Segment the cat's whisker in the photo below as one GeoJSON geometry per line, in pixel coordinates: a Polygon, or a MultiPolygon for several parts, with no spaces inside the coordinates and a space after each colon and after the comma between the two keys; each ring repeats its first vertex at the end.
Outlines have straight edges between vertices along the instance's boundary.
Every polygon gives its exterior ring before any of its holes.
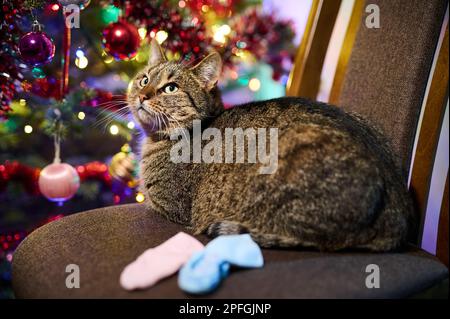
{"type": "Polygon", "coordinates": [[[99,106],[102,112],[110,110],[116,108],[127,107],[129,106],[125,103],[109,103],[111,104],[106,104],[103,106],[99,106]]]}
{"type": "Polygon", "coordinates": [[[113,102],[125,102],[129,100],[125,99],[113,98],[115,99],[113,99],[106,101],[102,102],[96,105],[101,105],[113,102]]]}
{"type": "Polygon", "coordinates": [[[158,114],[159,129],[159,133],[160,139],[163,135],[163,125],[162,120],[161,113],[158,114]]]}
{"type": "Polygon", "coordinates": [[[170,128],[170,124],[171,124],[168,120],[167,114],[163,113],[162,114],[162,119],[164,123],[164,126],[168,128],[169,130],[170,128]]]}
{"type": "MultiPolygon", "coordinates": [[[[156,121],[154,119],[152,122],[152,131],[153,131],[158,128],[156,126],[158,125],[154,122],[156,121]]],[[[151,109],[148,111],[150,111],[152,115],[156,120],[157,114],[157,113],[151,109]]]]}
{"type": "Polygon", "coordinates": [[[108,125],[109,124],[115,119],[120,120],[125,120],[128,118],[125,116],[129,114],[129,112],[125,107],[123,108],[122,108],[113,113],[108,114],[103,118],[99,120],[94,123],[94,127],[99,127],[103,125],[104,124],[108,125]]]}
{"type": "Polygon", "coordinates": [[[99,103],[94,106],[95,107],[106,105],[114,103],[126,103],[129,101],[125,99],[114,99],[112,100],[106,101],[99,103]]]}
{"type": "Polygon", "coordinates": [[[96,127],[102,127],[107,128],[111,123],[112,125],[113,121],[118,121],[121,119],[108,118],[110,119],[107,119],[101,123],[97,124],[96,123],[96,127]]]}
{"type": "Polygon", "coordinates": [[[115,107],[125,106],[123,107],[128,107],[128,103],[124,102],[107,102],[107,103],[96,105],[95,108],[101,108],[101,112],[102,111],[108,110],[115,107]]]}
{"type": "MultiPolygon", "coordinates": [[[[175,121],[171,121],[170,118],[171,117],[167,114],[164,114],[164,120],[166,123],[167,131],[169,136],[171,135],[170,131],[173,127],[174,130],[177,130],[178,128],[182,129],[181,128],[175,121]]],[[[183,134],[186,139],[185,133],[186,132],[182,131],[183,134]]]]}
{"type": "Polygon", "coordinates": [[[157,131],[156,131],[159,137],[161,137],[160,131],[161,127],[160,122],[159,114],[158,112],[156,116],[157,126],[157,131]]]}
{"type": "Polygon", "coordinates": [[[121,98],[115,97],[107,101],[104,102],[115,101],[125,101],[128,99],[125,97],[121,98]]]}
{"type": "MultiPolygon", "coordinates": [[[[105,119],[106,118],[112,117],[119,116],[123,113],[124,114],[129,113],[129,112],[126,107],[122,107],[114,112],[108,113],[105,115],[105,119]]],[[[100,114],[99,115],[103,116],[106,112],[100,114]]]]}
{"type": "MultiPolygon", "coordinates": [[[[145,110],[147,111],[156,119],[158,115],[159,114],[152,109],[150,108],[145,110]]],[[[152,126],[151,130],[153,131],[157,128],[156,125],[158,125],[154,122],[156,121],[152,121],[152,126]]]]}
{"type": "Polygon", "coordinates": [[[103,112],[99,112],[97,115],[97,118],[112,117],[113,117],[118,114],[125,113],[130,113],[130,111],[126,108],[128,107],[122,107],[118,109],[113,111],[104,110],[103,112]]]}
{"type": "Polygon", "coordinates": [[[184,137],[187,143],[189,140],[187,136],[185,131],[177,119],[176,120],[173,116],[169,115],[168,114],[168,119],[170,122],[170,119],[175,122],[177,126],[175,127],[180,129],[183,135],[183,139],[184,137]]]}

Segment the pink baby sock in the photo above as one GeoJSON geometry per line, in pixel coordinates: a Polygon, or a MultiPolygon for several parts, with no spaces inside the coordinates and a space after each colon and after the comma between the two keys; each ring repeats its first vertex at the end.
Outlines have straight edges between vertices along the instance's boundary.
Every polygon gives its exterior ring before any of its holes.
{"type": "Polygon", "coordinates": [[[125,267],[120,276],[120,283],[123,288],[127,290],[141,289],[153,286],[160,280],[169,276],[175,273],[188,261],[192,254],[203,249],[203,244],[193,237],[183,232],[180,232],[165,242],[158,246],[147,250],[139,256],[136,260],[125,267]]]}

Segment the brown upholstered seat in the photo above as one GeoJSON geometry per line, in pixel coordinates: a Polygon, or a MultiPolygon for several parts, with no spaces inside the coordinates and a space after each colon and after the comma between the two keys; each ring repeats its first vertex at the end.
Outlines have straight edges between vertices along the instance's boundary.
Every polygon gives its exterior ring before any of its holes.
{"type": "MultiPolygon", "coordinates": [[[[143,205],[136,204],[99,209],[69,216],[46,225],[32,233],[22,243],[14,256],[13,268],[14,290],[17,298],[77,298],[81,297],[142,298],[184,298],[188,296],[177,287],[177,277],[173,276],[146,290],[131,292],[124,291],[119,284],[119,277],[123,268],[148,248],[156,246],[180,231],[185,231],[182,226],[169,222],[157,214],[146,211],[143,205]],[[65,284],[67,273],[65,272],[67,264],[77,264],[80,268],[80,289],[68,289],[65,284]]],[[[414,248],[405,253],[380,254],[362,253],[321,253],[313,251],[291,250],[264,250],[265,266],[257,270],[234,270],[217,291],[206,297],[215,298],[396,298],[408,297],[419,293],[439,283],[448,276],[447,269],[434,257],[414,248]],[[365,284],[367,274],[366,267],[370,264],[377,264],[380,268],[381,287],[377,289],[368,289],[365,284]]],[[[205,237],[198,237],[204,244],[209,240],[205,237]]]]}

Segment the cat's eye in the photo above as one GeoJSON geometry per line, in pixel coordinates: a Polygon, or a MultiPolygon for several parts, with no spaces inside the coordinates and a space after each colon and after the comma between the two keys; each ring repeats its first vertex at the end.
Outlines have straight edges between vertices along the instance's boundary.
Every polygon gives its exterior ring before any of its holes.
{"type": "Polygon", "coordinates": [[[170,84],[165,85],[162,89],[163,92],[169,94],[170,94],[174,93],[178,91],[178,87],[177,85],[173,83],[168,83],[170,84]]]}
{"type": "Polygon", "coordinates": [[[148,77],[144,75],[145,76],[141,79],[139,83],[141,87],[145,87],[149,82],[149,78],[148,77]]]}

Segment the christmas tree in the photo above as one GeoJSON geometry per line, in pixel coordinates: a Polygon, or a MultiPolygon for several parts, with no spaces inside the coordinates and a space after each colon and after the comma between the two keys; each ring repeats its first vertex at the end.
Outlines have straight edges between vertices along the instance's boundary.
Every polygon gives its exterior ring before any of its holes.
{"type": "Polygon", "coordinates": [[[126,94],[129,81],[139,69],[147,64],[149,41],[154,38],[165,48],[167,57],[188,64],[195,63],[213,49],[221,54],[224,62],[222,79],[219,84],[226,107],[251,100],[272,98],[283,95],[294,52],[292,41],[294,34],[291,22],[278,19],[275,14],[262,11],[260,0],[103,1],[64,1],[12,0],[3,2],[0,12],[0,118],[0,298],[12,297],[10,286],[12,252],[30,231],[48,222],[73,213],[110,205],[143,201],[145,196],[137,191],[139,146],[142,134],[127,109],[126,94]]]}

